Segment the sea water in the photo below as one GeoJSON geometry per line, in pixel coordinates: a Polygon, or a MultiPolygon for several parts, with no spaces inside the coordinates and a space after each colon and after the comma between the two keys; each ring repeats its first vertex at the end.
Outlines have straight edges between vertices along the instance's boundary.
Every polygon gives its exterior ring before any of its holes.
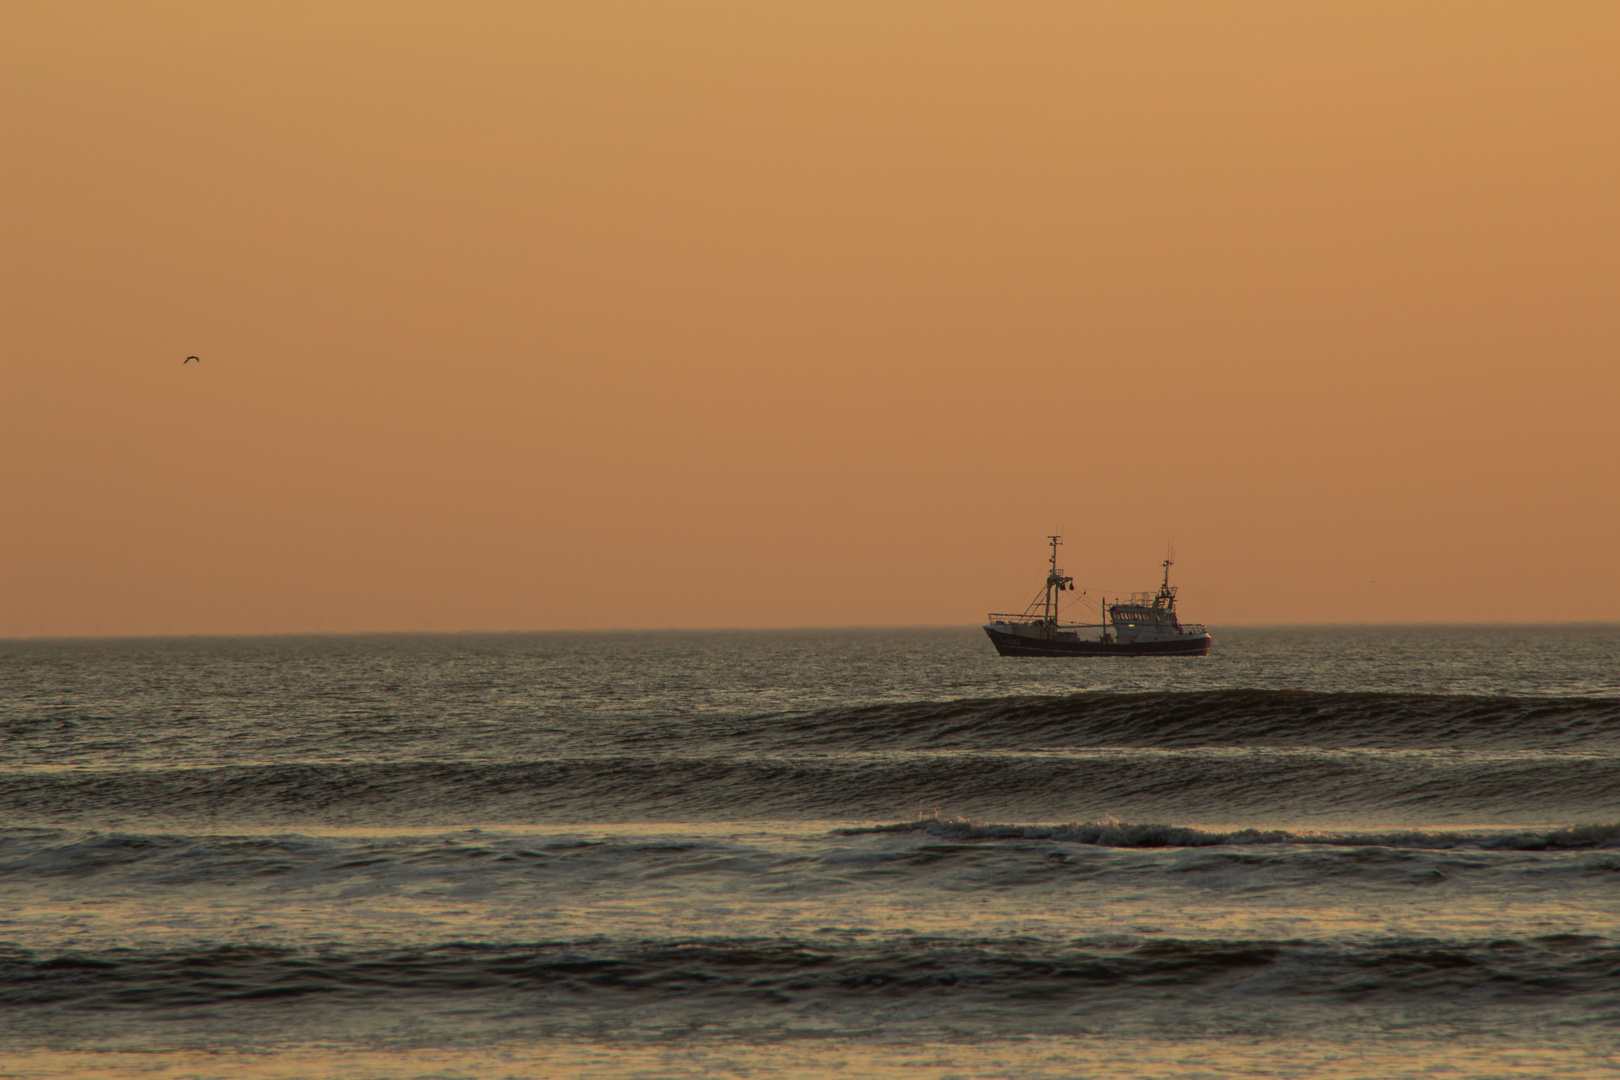
{"type": "Polygon", "coordinates": [[[0,1075],[192,1077],[819,1076],[1540,1076],[1614,1073],[1620,1048],[1620,627],[1235,629],[1218,632],[1209,658],[1000,659],[977,629],[248,638],[0,642],[0,1075]]]}

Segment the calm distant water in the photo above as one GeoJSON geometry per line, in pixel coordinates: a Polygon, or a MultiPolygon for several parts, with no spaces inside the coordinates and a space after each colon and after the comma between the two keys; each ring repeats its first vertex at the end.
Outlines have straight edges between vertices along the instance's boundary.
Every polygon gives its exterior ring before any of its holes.
{"type": "Polygon", "coordinates": [[[1555,1075],[1610,1073],[1620,1049],[1620,626],[1307,628],[1218,631],[1212,657],[1173,659],[1000,659],[977,629],[0,642],[0,1073],[9,1076],[1189,1076],[1555,1075]]]}

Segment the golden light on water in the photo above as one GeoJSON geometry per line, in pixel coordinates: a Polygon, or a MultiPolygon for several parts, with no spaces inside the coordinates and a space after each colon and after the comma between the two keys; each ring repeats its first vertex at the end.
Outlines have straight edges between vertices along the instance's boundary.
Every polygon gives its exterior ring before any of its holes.
{"type": "Polygon", "coordinates": [[[340,1076],[354,1080],[402,1080],[450,1076],[479,1080],[539,1075],[598,1080],[628,1076],[743,1078],[761,1074],[784,1080],[821,1080],[826,1077],[915,1078],[920,1076],[1009,1077],[1050,1080],[1093,1075],[1126,1078],[1177,1076],[1232,1078],[1277,1075],[1345,1080],[1423,1078],[1444,1074],[1534,1078],[1587,1077],[1610,1071],[1607,1050],[1574,1046],[1559,1050],[1497,1042],[1482,1047],[1416,1039],[1359,1044],[1225,1040],[1104,1039],[1028,1037],[1014,1040],[956,1044],[887,1045],[831,1038],[764,1044],[563,1041],[454,1050],[378,1051],[343,1048],[298,1050],[270,1055],[230,1052],[87,1053],[27,1051],[7,1062],[17,1076],[77,1076],[98,1078],[288,1080],[340,1076]]]}

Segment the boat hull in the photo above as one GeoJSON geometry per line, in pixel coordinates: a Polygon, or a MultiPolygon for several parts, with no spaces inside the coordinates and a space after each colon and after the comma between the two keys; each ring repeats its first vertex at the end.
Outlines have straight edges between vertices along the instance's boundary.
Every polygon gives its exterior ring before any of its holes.
{"type": "Polygon", "coordinates": [[[1104,657],[1204,656],[1209,654],[1212,640],[1208,634],[1191,634],[1161,640],[1128,642],[1093,640],[1057,640],[1029,637],[1004,632],[987,625],[984,629],[1000,655],[1022,657],[1104,657]]]}

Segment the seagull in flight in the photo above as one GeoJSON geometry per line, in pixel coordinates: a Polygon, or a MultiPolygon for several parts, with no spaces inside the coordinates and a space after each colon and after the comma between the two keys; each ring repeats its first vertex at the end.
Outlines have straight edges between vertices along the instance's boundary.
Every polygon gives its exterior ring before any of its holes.
{"type": "Polygon", "coordinates": [[[187,357],[183,362],[183,366],[187,363],[194,361],[200,362],[200,357],[193,355],[187,357]]]}

